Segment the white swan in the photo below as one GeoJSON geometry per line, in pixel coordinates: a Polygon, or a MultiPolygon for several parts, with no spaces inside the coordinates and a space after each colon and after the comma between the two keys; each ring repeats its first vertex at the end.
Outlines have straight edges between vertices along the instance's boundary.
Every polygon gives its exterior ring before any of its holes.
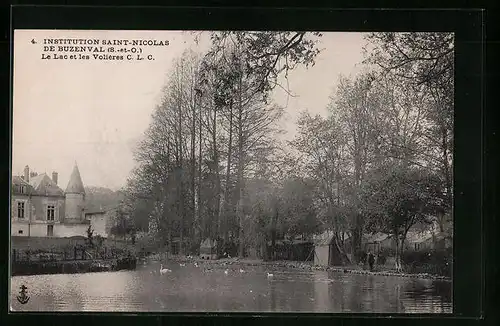
{"type": "Polygon", "coordinates": [[[228,275],[228,271],[227,269],[223,272],[227,275],[228,275]]]}
{"type": "Polygon", "coordinates": [[[273,277],[274,275],[273,274],[268,272],[267,275],[267,277],[273,277]]]}
{"type": "Polygon", "coordinates": [[[171,271],[170,269],[164,269],[162,263],[160,266],[160,274],[162,275],[168,272],[172,272],[171,271]]]}
{"type": "Polygon", "coordinates": [[[246,272],[244,270],[240,268],[239,272],[242,273],[246,272]]]}

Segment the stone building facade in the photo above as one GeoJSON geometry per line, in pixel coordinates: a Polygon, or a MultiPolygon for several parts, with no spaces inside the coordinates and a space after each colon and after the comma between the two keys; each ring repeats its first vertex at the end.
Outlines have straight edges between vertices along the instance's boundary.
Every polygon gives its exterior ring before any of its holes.
{"type": "Polygon", "coordinates": [[[88,227],[96,223],[102,237],[107,235],[101,228],[102,221],[99,215],[93,218],[95,214],[85,214],[85,190],[76,162],[65,191],[58,186],[58,174],[54,171],[51,178],[45,173],[41,174],[31,173],[28,166],[25,167],[23,176],[12,176],[11,205],[11,236],[46,237],[61,237],[86,236],[88,227]]]}

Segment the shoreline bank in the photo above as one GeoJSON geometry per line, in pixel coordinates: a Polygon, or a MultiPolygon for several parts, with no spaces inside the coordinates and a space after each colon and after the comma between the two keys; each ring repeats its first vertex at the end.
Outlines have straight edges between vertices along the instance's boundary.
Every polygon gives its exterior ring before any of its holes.
{"type": "Polygon", "coordinates": [[[167,260],[183,263],[188,262],[196,262],[201,265],[204,264],[212,266],[225,267],[233,265],[240,266],[268,266],[274,268],[288,268],[312,271],[330,271],[340,273],[367,275],[410,278],[417,279],[426,279],[453,282],[450,277],[425,273],[410,273],[398,272],[390,270],[377,270],[373,271],[365,270],[358,266],[326,266],[314,265],[310,262],[290,261],[266,261],[255,259],[226,258],[215,260],[204,260],[197,257],[193,257],[189,258],[184,256],[170,256],[167,260]]]}
{"type": "Polygon", "coordinates": [[[13,263],[11,267],[11,276],[29,276],[36,275],[59,274],[67,274],[90,273],[108,271],[131,270],[136,270],[137,258],[126,258],[122,258],[106,260],[83,260],[51,261],[26,261],[13,263]]]}

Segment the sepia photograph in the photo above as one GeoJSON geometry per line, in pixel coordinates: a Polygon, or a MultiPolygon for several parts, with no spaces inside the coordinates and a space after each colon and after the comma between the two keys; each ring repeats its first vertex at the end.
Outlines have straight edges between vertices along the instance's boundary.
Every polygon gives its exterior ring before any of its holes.
{"type": "Polygon", "coordinates": [[[454,33],[437,32],[191,31],[98,30],[38,30],[18,29],[13,32],[13,78],[10,219],[10,312],[108,312],[405,313],[453,313],[453,231],[454,33]]]}

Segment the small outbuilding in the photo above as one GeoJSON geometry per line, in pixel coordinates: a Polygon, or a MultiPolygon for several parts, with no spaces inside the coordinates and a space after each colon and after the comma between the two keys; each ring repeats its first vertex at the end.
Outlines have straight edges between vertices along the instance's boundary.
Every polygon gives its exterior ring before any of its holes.
{"type": "Polygon", "coordinates": [[[335,242],[335,234],[331,231],[326,231],[319,235],[318,235],[313,238],[314,246],[314,264],[322,266],[338,266],[342,265],[342,261],[341,254],[335,242]]]}
{"type": "Polygon", "coordinates": [[[365,236],[365,243],[364,247],[366,252],[370,251],[374,253],[376,253],[380,252],[382,248],[387,249],[391,249],[395,248],[395,245],[393,241],[393,238],[389,235],[381,232],[377,232],[377,233],[370,235],[365,236]]]}
{"type": "Polygon", "coordinates": [[[408,241],[410,249],[417,251],[420,250],[430,250],[428,249],[440,250],[452,247],[452,239],[449,235],[444,232],[437,233],[428,233],[424,234],[419,237],[414,236],[408,241]]]}
{"type": "Polygon", "coordinates": [[[276,240],[273,247],[272,241],[268,241],[267,246],[267,257],[274,257],[275,260],[307,261],[312,261],[313,257],[314,243],[310,241],[304,240],[276,240]]]}
{"type": "Polygon", "coordinates": [[[209,238],[207,238],[201,243],[200,248],[200,258],[206,260],[214,259],[218,259],[217,250],[217,241],[209,238]]]}

